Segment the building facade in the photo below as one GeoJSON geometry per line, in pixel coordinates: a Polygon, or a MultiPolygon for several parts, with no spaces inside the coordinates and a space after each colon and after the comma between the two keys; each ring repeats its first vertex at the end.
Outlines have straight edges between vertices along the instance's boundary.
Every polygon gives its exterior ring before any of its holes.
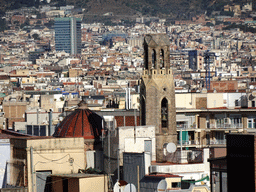
{"type": "Polygon", "coordinates": [[[81,19],[76,18],[72,17],[67,17],[63,18],[55,18],[55,22],[54,26],[55,32],[55,47],[56,51],[64,51],[71,54],[80,54],[81,52],[81,19]]]}
{"type": "Polygon", "coordinates": [[[29,192],[35,192],[44,191],[44,189],[49,182],[46,178],[52,174],[56,175],[65,174],[77,174],[79,169],[83,169],[86,167],[85,160],[85,155],[84,138],[80,137],[70,138],[60,138],[38,137],[27,137],[23,138],[11,138],[10,143],[11,149],[10,153],[11,155],[10,159],[14,162],[10,165],[7,177],[11,179],[8,184],[17,187],[27,187],[29,192]]]}
{"type": "Polygon", "coordinates": [[[220,93],[190,93],[176,94],[176,116],[178,137],[178,147],[182,145],[182,147],[189,148],[218,147],[226,147],[226,135],[229,133],[255,133],[256,129],[256,113],[254,93],[251,94],[243,92],[225,93],[218,92],[220,93]]]}

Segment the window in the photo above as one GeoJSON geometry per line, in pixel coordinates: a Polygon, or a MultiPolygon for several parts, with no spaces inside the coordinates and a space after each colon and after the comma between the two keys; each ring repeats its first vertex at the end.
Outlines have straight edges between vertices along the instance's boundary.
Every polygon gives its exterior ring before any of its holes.
{"type": "Polygon", "coordinates": [[[252,107],[255,107],[255,101],[252,101],[252,107]]]}
{"type": "Polygon", "coordinates": [[[161,114],[162,128],[167,128],[168,126],[168,102],[166,98],[164,98],[161,103],[161,114]]]}
{"type": "Polygon", "coordinates": [[[240,115],[236,115],[234,116],[230,116],[231,126],[233,128],[242,128],[242,120],[240,115]]]}
{"type": "Polygon", "coordinates": [[[111,121],[106,121],[106,128],[110,129],[111,130],[115,130],[115,125],[113,120],[111,121]]]}
{"type": "Polygon", "coordinates": [[[184,121],[179,121],[176,123],[177,127],[178,128],[182,128],[186,129],[187,127],[188,122],[184,121]]]}
{"type": "Polygon", "coordinates": [[[160,69],[164,68],[164,51],[165,50],[161,49],[160,54],[160,69]]]}
{"type": "Polygon", "coordinates": [[[146,107],[144,98],[142,98],[141,101],[141,119],[142,117],[141,121],[141,125],[146,125],[146,107]]]}
{"type": "Polygon", "coordinates": [[[228,118],[224,118],[224,123],[227,124],[229,123],[229,119],[228,118]]]}
{"type": "Polygon", "coordinates": [[[150,140],[144,140],[144,150],[145,152],[149,152],[152,153],[152,141],[150,140]]]}
{"type": "Polygon", "coordinates": [[[225,135],[224,132],[220,131],[221,132],[215,132],[215,136],[216,142],[215,140],[216,144],[224,144],[225,139],[225,135]]]}
{"type": "Polygon", "coordinates": [[[180,188],[181,187],[181,183],[179,182],[172,182],[172,188],[180,188]]]}
{"type": "Polygon", "coordinates": [[[31,135],[40,136],[47,136],[46,133],[46,127],[47,129],[46,125],[27,125],[27,134],[31,135]]]}
{"type": "Polygon", "coordinates": [[[235,100],[235,106],[239,106],[239,101],[237,100],[235,100]]]}
{"type": "Polygon", "coordinates": [[[34,131],[33,135],[39,136],[39,126],[37,125],[35,126],[34,127],[34,131]]]}
{"type": "Polygon", "coordinates": [[[247,121],[247,127],[250,128],[256,128],[256,117],[249,117],[247,121]]]}
{"type": "Polygon", "coordinates": [[[152,53],[152,68],[154,68],[155,70],[156,66],[156,52],[153,48],[152,53]]]}

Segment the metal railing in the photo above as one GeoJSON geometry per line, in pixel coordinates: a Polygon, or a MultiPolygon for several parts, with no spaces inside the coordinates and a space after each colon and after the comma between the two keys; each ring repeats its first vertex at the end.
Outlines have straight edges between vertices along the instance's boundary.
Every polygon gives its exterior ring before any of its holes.
{"type": "Polygon", "coordinates": [[[226,144],[226,140],[225,139],[221,140],[215,139],[217,140],[211,140],[213,139],[209,140],[206,141],[207,145],[225,145],[226,144]]]}
{"type": "Polygon", "coordinates": [[[196,127],[196,125],[192,125],[180,124],[175,125],[177,126],[177,129],[195,129],[196,127]]]}
{"type": "MultiPolygon", "coordinates": [[[[183,159],[184,157],[187,161],[187,163],[202,163],[203,161],[204,154],[202,149],[195,149],[191,150],[183,150],[183,159]]],[[[166,157],[166,160],[169,162],[176,163],[180,163],[181,161],[181,152],[182,151],[178,150],[173,153],[168,153],[166,157]]]]}
{"type": "MultiPolygon", "coordinates": [[[[188,140],[186,141],[182,141],[182,143],[183,146],[192,145],[198,145],[199,143],[199,141],[195,140],[188,140]]],[[[180,141],[177,141],[177,144],[180,145],[181,143],[180,141]]]]}
{"type": "Polygon", "coordinates": [[[28,188],[26,187],[24,188],[4,188],[0,189],[0,192],[27,192],[28,190],[28,188]]]}
{"type": "Polygon", "coordinates": [[[210,124],[210,128],[213,129],[239,129],[243,128],[243,127],[242,123],[218,123],[214,124],[210,124]]]}

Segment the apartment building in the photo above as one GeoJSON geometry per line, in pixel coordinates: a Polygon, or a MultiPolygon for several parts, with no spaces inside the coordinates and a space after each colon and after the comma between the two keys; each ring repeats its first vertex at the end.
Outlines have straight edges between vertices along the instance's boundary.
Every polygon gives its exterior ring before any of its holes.
{"type": "Polygon", "coordinates": [[[183,147],[190,148],[215,147],[225,147],[226,143],[226,134],[231,133],[254,133],[256,130],[256,113],[254,93],[236,92],[238,93],[198,93],[176,94],[176,113],[178,138],[178,145],[183,147]]]}

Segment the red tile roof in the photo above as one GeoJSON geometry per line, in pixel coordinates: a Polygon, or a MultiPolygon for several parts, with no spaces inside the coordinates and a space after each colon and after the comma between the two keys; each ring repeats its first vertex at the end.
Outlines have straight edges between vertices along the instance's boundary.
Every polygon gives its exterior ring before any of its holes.
{"type": "Polygon", "coordinates": [[[0,139],[6,139],[20,137],[30,137],[30,135],[28,135],[17,132],[9,130],[1,130],[0,128],[0,139]]]}
{"type": "Polygon", "coordinates": [[[55,132],[53,136],[56,137],[84,137],[84,139],[95,139],[100,137],[101,136],[102,124],[102,117],[93,112],[83,105],[82,105],[63,120],[59,126],[57,127],[55,132]]]}

